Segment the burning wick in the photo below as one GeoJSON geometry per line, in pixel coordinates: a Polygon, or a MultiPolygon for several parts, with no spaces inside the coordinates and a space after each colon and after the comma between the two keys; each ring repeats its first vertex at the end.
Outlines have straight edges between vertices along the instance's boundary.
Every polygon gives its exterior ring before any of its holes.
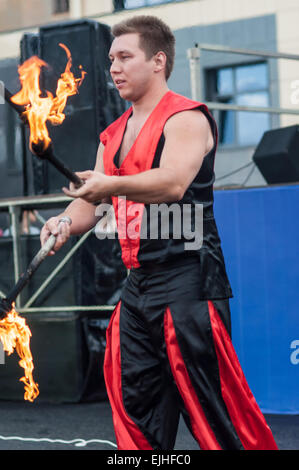
{"type": "Polygon", "coordinates": [[[50,137],[45,123],[49,121],[54,125],[58,125],[62,123],[65,118],[63,112],[68,97],[77,93],[80,86],[86,74],[80,64],[81,74],[81,78],[75,78],[71,71],[72,63],[71,55],[69,50],[63,43],[58,44],[65,50],[68,60],[65,70],[57,83],[56,98],[47,90],[46,97],[42,97],[39,82],[41,67],[49,65],[36,56],[31,57],[20,66],[18,70],[22,87],[20,91],[13,96],[5,87],[5,99],[19,114],[24,123],[28,124],[30,128],[30,150],[41,159],[46,159],[59,171],[71,181],[74,183],[75,187],[80,187],[85,183],[72,170],[65,166],[63,162],[57,158],[53,151],[50,137]]]}
{"type": "Polygon", "coordinates": [[[53,125],[61,125],[65,118],[65,114],[63,113],[68,97],[78,93],[78,89],[84,79],[86,73],[80,65],[81,73],[81,77],[75,78],[71,71],[72,63],[72,59],[70,51],[64,44],[60,43],[59,46],[65,50],[68,59],[65,70],[61,75],[57,83],[56,94],[55,98],[49,91],[46,91],[46,96],[42,97],[42,94],[39,83],[41,67],[47,67],[48,64],[35,55],[24,62],[18,69],[21,85],[21,90],[16,94],[10,98],[10,101],[16,105],[26,107],[22,115],[26,119],[29,124],[30,130],[30,148],[34,153],[34,145],[40,149],[40,153],[46,150],[51,142],[46,123],[48,121],[53,125]]]}
{"type": "MultiPolygon", "coordinates": [[[[17,314],[14,301],[29,281],[40,265],[54,247],[56,240],[56,236],[52,234],[40,249],[29,265],[26,271],[22,274],[17,283],[4,299],[0,300],[0,340],[2,341],[4,350],[10,355],[15,348],[21,359],[19,363],[25,370],[25,376],[19,379],[25,383],[25,400],[33,401],[39,394],[38,385],[33,381],[32,372],[34,367],[30,347],[30,342],[31,332],[24,319],[17,314]]],[[[67,223],[71,225],[72,221],[67,215],[60,219],[58,228],[60,229],[62,224],[67,223]]]]}
{"type": "Polygon", "coordinates": [[[32,356],[30,349],[30,342],[31,332],[26,323],[25,319],[19,316],[15,309],[14,304],[13,304],[12,309],[7,314],[5,318],[0,321],[0,339],[2,342],[4,351],[6,351],[8,355],[11,355],[15,349],[21,359],[18,364],[25,370],[25,376],[20,379],[24,384],[25,393],[24,394],[24,399],[33,402],[35,398],[39,395],[38,385],[33,380],[32,372],[34,368],[32,356]]]}

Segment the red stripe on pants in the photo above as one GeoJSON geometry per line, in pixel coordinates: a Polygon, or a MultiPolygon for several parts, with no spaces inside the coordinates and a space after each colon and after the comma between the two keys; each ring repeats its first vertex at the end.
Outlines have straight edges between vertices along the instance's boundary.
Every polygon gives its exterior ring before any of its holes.
{"type": "Polygon", "coordinates": [[[230,338],[222,321],[212,301],[208,301],[209,311],[215,348],[218,360],[222,396],[224,400],[232,422],[245,450],[278,450],[270,429],[265,420],[248,385],[230,338]]]}
{"type": "Polygon", "coordinates": [[[174,326],[169,306],[166,310],[164,318],[164,330],[167,352],[173,376],[188,413],[193,433],[202,450],[222,450],[216,439],[214,434],[207,420],[195,391],[191,383],[189,375],[183,360],[177,340],[174,326]]]}
{"type": "Polygon", "coordinates": [[[117,442],[118,450],[153,450],[147,441],[137,426],[127,414],[123,403],[121,379],[121,364],[120,341],[119,322],[121,303],[119,301],[115,309],[106,332],[106,347],[104,363],[104,374],[107,391],[111,407],[114,427],[117,442]]]}

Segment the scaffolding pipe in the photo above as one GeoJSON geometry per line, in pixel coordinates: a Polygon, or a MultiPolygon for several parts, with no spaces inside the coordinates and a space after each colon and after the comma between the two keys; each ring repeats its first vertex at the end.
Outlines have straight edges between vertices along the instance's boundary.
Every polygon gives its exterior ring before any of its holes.
{"type": "Polygon", "coordinates": [[[64,258],[56,267],[51,273],[37,290],[25,304],[25,308],[29,308],[32,304],[44,290],[56,275],[64,266],[78,249],[91,233],[92,233],[93,229],[91,229],[91,230],[85,233],[66,255],[64,258]]]}
{"type": "MultiPolygon", "coordinates": [[[[228,46],[208,44],[203,43],[199,44],[195,43],[195,47],[187,49],[187,56],[189,60],[191,91],[191,98],[196,101],[201,101],[202,90],[201,89],[201,70],[200,65],[201,51],[204,50],[212,52],[221,52],[244,55],[276,59],[295,60],[299,60],[299,54],[291,54],[278,52],[274,52],[235,48],[228,46]]],[[[265,108],[231,105],[227,105],[215,102],[210,102],[206,105],[211,109],[229,110],[238,111],[267,112],[277,114],[299,114],[299,110],[284,108],[265,108]]]]}

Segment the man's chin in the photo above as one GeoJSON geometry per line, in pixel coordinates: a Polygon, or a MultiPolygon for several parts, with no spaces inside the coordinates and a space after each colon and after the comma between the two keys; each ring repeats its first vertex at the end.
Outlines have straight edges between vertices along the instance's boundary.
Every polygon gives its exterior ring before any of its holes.
{"type": "Polygon", "coordinates": [[[132,102],[132,101],[136,100],[136,93],[133,92],[132,88],[130,89],[129,87],[126,87],[118,89],[119,95],[124,100],[132,102]]]}
{"type": "Polygon", "coordinates": [[[127,101],[131,101],[132,97],[132,93],[131,93],[128,91],[120,89],[119,91],[118,89],[119,94],[121,98],[127,100],[127,101]]]}

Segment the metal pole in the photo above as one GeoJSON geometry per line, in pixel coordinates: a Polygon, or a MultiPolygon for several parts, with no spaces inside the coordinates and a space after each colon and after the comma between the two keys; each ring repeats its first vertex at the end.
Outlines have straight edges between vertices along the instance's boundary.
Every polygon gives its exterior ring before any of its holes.
{"type": "MultiPolygon", "coordinates": [[[[189,61],[190,70],[191,92],[192,99],[200,102],[201,92],[200,54],[200,50],[204,50],[214,52],[222,52],[268,58],[292,60],[299,60],[299,54],[291,54],[279,52],[272,52],[259,50],[241,49],[228,46],[208,44],[196,44],[196,46],[187,50],[187,54],[189,61]]],[[[278,114],[299,114],[297,110],[292,109],[262,108],[247,108],[239,106],[234,106],[217,103],[206,103],[209,108],[213,109],[217,109],[241,111],[242,110],[258,112],[270,112],[278,114]]]]}
{"type": "Polygon", "coordinates": [[[0,297],[5,298],[6,296],[6,295],[1,289],[0,291],[0,297]]]}
{"type": "Polygon", "coordinates": [[[79,306],[75,305],[77,306],[66,306],[44,307],[19,308],[17,313],[42,313],[47,312],[52,313],[57,312],[61,312],[66,311],[64,312],[72,311],[70,312],[83,311],[88,311],[86,312],[95,311],[115,310],[115,305],[87,306],[79,306]]]}
{"type": "MultiPolygon", "coordinates": [[[[21,211],[20,207],[13,206],[9,206],[9,210],[11,221],[11,226],[13,245],[13,252],[14,274],[15,282],[17,282],[20,276],[20,257],[21,253],[20,244],[20,220],[19,222],[21,211]]],[[[16,307],[19,307],[21,305],[20,298],[16,298],[16,307]]]]}
{"type": "Polygon", "coordinates": [[[4,82],[0,80],[0,104],[4,104],[5,102],[5,89],[4,82]]]}
{"type": "Polygon", "coordinates": [[[70,3],[70,15],[72,19],[78,19],[82,17],[83,15],[82,0],[71,0],[70,3]]]}
{"type": "Polygon", "coordinates": [[[46,219],[45,219],[40,215],[38,211],[37,211],[33,214],[35,214],[37,220],[43,225],[46,223],[46,219]]]}
{"type": "Polygon", "coordinates": [[[67,254],[65,257],[57,266],[39,288],[32,296],[27,302],[24,307],[27,308],[31,306],[32,304],[40,294],[48,285],[51,281],[56,275],[64,266],[72,256],[87,238],[92,232],[93,230],[92,228],[91,230],[84,234],[80,239],[72,248],[67,254]]]}
{"type": "Polygon", "coordinates": [[[220,45],[206,44],[201,43],[197,47],[202,50],[212,51],[219,52],[225,52],[238,54],[245,55],[251,55],[260,57],[280,59],[293,60],[299,60],[299,55],[295,54],[291,54],[278,52],[272,52],[259,50],[241,49],[237,48],[233,48],[229,46],[220,45]]]}
{"type": "Polygon", "coordinates": [[[200,50],[197,46],[187,50],[187,54],[189,61],[190,72],[191,82],[191,95],[192,99],[196,101],[200,101],[201,91],[200,68],[200,50]]]}
{"type": "MultiPolygon", "coordinates": [[[[40,265],[48,255],[53,248],[55,244],[56,240],[56,236],[52,234],[43,245],[35,256],[31,261],[25,272],[22,273],[17,282],[10,292],[7,294],[6,298],[1,300],[0,307],[0,318],[4,317],[11,309],[13,305],[40,265]]],[[[68,217],[62,217],[59,222],[58,231],[63,223],[67,223],[71,224],[71,219],[68,217]]]]}
{"type": "Polygon", "coordinates": [[[209,109],[222,110],[244,111],[253,112],[271,113],[276,114],[286,114],[299,115],[299,109],[283,108],[260,107],[254,106],[238,105],[228,104],[216,102],[211,102],[205,101],[205,103],[209,109]]]}
{"type": "Polygon", "coordinates": [[[38,206],[43,205],[58,205],[62,203],[69,203],[74,199],[67,196],[58,194],[51,194],[53,195],[39,196],[23,196],[16,198],[0,199],[0,209],[8,208],[13,207],[31,208],[36,205],[38,206]]]}

